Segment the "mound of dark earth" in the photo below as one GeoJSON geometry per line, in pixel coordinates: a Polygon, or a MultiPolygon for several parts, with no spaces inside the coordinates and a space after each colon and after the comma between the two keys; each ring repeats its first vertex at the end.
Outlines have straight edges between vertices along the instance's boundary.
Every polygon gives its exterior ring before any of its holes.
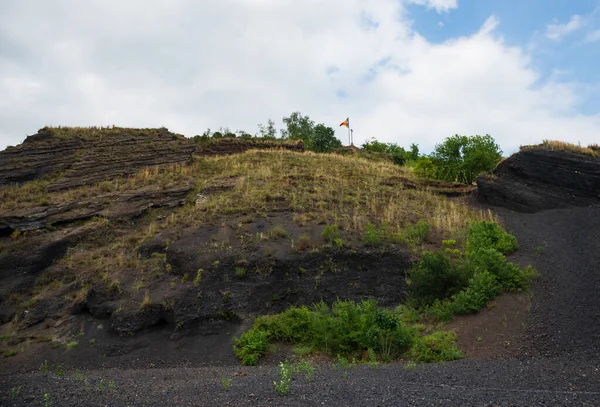
{"type": "Polygon", "coordinates": [[[90,129],[64,128],[42,128],[37,134],[30,136],[20,145],[0,152],[0,186],[26,182],[52,175],[61,174],[48,187],[48,191],[54,191],[94,184],[104,180],[132,174],[147,167],[166,164],[189,164],[192,160],[192,154],[195,149],[195,143],[181,135],[170,133],[167,128],[150,129],[110,128],[90,129]]]}
{"type": "Polygon", "coordinates": [[[568,151],[554,151],[542,149],[524,149],[500,163],[492,173],[480,176],[477,180],[479,200],[496,206],[501,206],[517,211],[534,213],[541,210],[581,206],[600,205],[600,157],[579,154],[568,151]]]}

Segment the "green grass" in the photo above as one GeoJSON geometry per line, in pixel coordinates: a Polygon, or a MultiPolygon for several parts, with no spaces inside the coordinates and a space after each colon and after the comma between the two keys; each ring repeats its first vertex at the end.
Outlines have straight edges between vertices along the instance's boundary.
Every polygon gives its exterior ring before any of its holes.
{"type": "MultiPolygon", "coordinates": [[[[257,317],[252,328],[234,340],[234,352],[244,365],[254,365],[267,351],[272,341],[284,341],[296,344],[295,349],[302,349],[303,354],[313,351],[319,351],[335,357],[343,357],[368,361],[374,353],[381,360],[392,360],[407,354],[415,357],[431,347],[427,344],[432,341],[440,341],[439,335],[431,339],[426,336],[422,337],[417,329],[405,324],[398,314],[378,307],[375,301],[358,302],[337,300],[331,307],[322,302],[311,307],[292,307],[279,314],[257,317]]],[[[449,338],[444,336],[443,341],[444,350],[440,355],[455,358],[460,354],[449,338]]]]}

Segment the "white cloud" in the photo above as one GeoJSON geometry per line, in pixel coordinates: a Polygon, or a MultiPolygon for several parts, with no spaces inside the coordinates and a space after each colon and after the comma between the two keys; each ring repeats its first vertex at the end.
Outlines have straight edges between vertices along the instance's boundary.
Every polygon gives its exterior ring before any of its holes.
{"type": "Polygon", "coordinates": [[[547,25],[546,36],[550,39],[555,40],[559,40],[563,38],[569,34],[574,32],[582,28],[585,24],[585,20],[581,16],[577,15],[573,15],[570,19],[568,23],[564,24],[551,24],[547,25]]]}
{"type": "Polygon", "coordinates": [[[435,9],[438,13],[445,12],[458,7],[457,0],[407,0],[411,3],[420,5],[425,6],[430,9],[435,9]]]}
{"type": "MultiPolygon", "coordinates": [[[[34,8],[33,1],[0,4],[0,142],[0,148],[16,144],[45,125],[78,125],[163,126],[189,136],[222,126],[254,132],[271,117],[281,127],[281,118],[296,110],[335,128],[341,141],[347,141],[346,129],[337,125],[349,115],[358,145],[370,137],[407,146],[415,141],[426,151],[445,137],[454,134],[491,134],[508,153],[522,144],[539,142],[543,137],[592,143],[600,132],[600,116],[582,116],[576,113],[580,101],[578,84],[565,84],[553,80],[541,85],[525,50],[507,46],[497,34],[499,21],[492,16],[472,35],[434,45],[414,31],[402,3],[396,0],[332,0],[327,2],[283,0],[178,1],[58,0],[52,3],[40,0],[34,8]]],[[[456,6],[456,2],[424,1],[420,2],[441,11],[456,6]]]]}
{"type": "Polygon", "coordinates": [[[585,41],[588,42],[595,42],[600,41],[600,29],[598,30],[592,31],[587,34],[585,38],[585,41]]]}

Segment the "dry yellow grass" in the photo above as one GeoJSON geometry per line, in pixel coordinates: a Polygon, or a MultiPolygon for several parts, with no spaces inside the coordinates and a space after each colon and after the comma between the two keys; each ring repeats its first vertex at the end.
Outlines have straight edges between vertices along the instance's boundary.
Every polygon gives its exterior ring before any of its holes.
{"type": "Polygon", "coordinates": [[[306,215],[337,224],[346,229],[361,231],[370,222],[401,228],[424,218],[438,233],[447,234],[464,227],[473,220],[490,219],[490,213],[480,213],[469,208],[462,199],[450,199],[433,193],[428,189],[403,189],[400,179],[419,183],[410,169],[389,163],[379,163],[359,158],[311,153],[299,153],[282,150],[278,151],[250,151],[236,156],[212,157],[197,161],[198,172],[205,175],[202,183],[204,190],[210,191],[205,194],[199,189],[201,197],[194,206],[188,206],[176,214],[177,219],[187,225],[192,225],[210,218],[244,212],[264,213],[275,209],[293,211],[300,220],[306,215]],[[230,189],[218,190],[218,185],[229,185],[230,189]]]}
{"type": "Polygon", "coordinates": [[[576,153],[595,157],[600,156],[600,151],[597,144],[592,144],[587,147],[583,147],[583,146],[565,142],[553,140],[543,140],[542,144],[534,146],[522,146],[521,149],[532,149],[539,148],[556,151],[568,151],[576,153]]]}
{"type": "Polygon", "coordinates": [[[142,188],[159,190],[180,185],[187,181],[193,181],[192,175],[193,167],[188,165],[172,164],[168,165],[158,166],[146,168],[131,176],[102,182],[92,186],[84,186],[57,192],[47,192],[47,187],[52,184],[52,180],[40,180],[32,181],[20,186],[10,186],[0,187],[0,210],[8,211],[61,204],[93,198],[112,193],[133,192],[142,188]]]}
{"type": "MultiPolygon", "coordinates": [[[[198,158],[189,166],[160,170],[148,169],[115,184],[118,189],[152,184],[163,178],[195,180],[196,188],[185,206],[178,208],[170,215],[157,220],[156,215],[149,215],[134,229],[111,229],[112,239],[71,250],[61,263],[66,269],[75,274],[82,283],[94,282],[104,275],[106,288],[131,292],[141,302],[146,302],[139,287],[163,275],[168,275],[170,267],[163,258],[141,258],[135,247],[165,229],[183,230],[187,227],[196,228],[221,219],[239,216],[248,219],[274,211],[291,212],[297,224],[308,225],[320,222],[338,225],[341,229],[361,235],[368,223],[384,226],[387,233],[396,233],[422,219],[428,223],[437,238],[457,238],[472,221],[495,220],[490,211],[473,210],[462,198],[450,198],[432,193],[428,188],[413,188],[418,181],[410,169],[386,163],[379,163],[359,158],[281,150],[274,151],[252,150],[238,155],[198,158]],[[402,179],[412,184],[412,188],[403,188],[402,179]]],[[[65,199],[63,195],[46,197],[51,201],[65,199]]]]}

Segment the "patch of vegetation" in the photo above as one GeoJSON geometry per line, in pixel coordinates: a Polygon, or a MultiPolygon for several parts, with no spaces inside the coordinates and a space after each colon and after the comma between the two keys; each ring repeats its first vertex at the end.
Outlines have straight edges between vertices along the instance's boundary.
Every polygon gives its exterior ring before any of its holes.
{"type": "Polygon", "coordinates": [[[414,171],[420,177],[436,179],[451,182],[459,182],[464,184],[471,185],[479,174],[492,170],[502,158],[502,151],[499,146],[490,135],[463,136],[457,135],[446,138],[444,142],[437,144],[433,152],[427,156],[420,157],[415,166],[414,171]]]}
{"type": "Polygon", "coordinates": [[[340,235],[339,230],[337,225],[333,224],[331,225],[327,225],[323,230],[321,234],[325,241],[330,244],[333,244],[336,239],[340,239],[340,235]]]}
{"type": "Polygon", "coordinates": [[[271,228],[269,232],[269,237],[272,239],[278,239],[285,238],[289,237],[289,233],[280,225],[276,225],[271,228]]]}
{"type": "Polygon", "coordinates": [[[232,379],[230,378],[225,378],[225,376],[221,376],[221,384],[224,390],[227,391],[228,391],[231,385],[232,381],[232,379]]]}
{"type": "Polygon", "coordinates": [[[313,245],[311,239],[307,234],[302,234],[298,239],[296,244],[296,248],[300,251],[304,251],[310,249],[313,245]]]}
{"type": "Polygon", "coordinates": [[[44,360],[41,365],[39,370],[42,375],[47,375],[49,371],[48,364],[47,360],[44,360]]]}
{"type": "Polygon", "coordinates": [[[508,262],[504,255],[515,251],[518,247],[517,241],[496,224],[486,221],[473,223],[469,228],[464,254],[457,250],[443,251],[425,252],[418,263],[409,272],[409,276],[414,303],[425,310],[430,315],[442,321],[449,320],[456,314],[464,314],[476,312],[503,291],[524,291],[538,273],[530,266],[521,269],[518,265],[508,262]]]}
{"type": "Polygon", "coordinates": [[[244,365],[254,365],[267,350],[270,342],[275,340],[286,341],[333,355],[351,355],[359,357],[370,349],[385,359],[396,358],[408,350],[415,341],[416,331],[405,324],[398,315],[378,307],[375,301],[364,301],[360,303],[338,300],[330,307],[322,302],[311,307],[293,307],[279,314],[257,317],[252,328],[234,340],[234,352],[244,365]]]}
{"type": "Polygon", "coordinates": [[[593,144],[586,147],[565,142],[553,140],[544,140],[540,145],[526,146],[521,146],[520,150],[535,149],[544,149],[554,151],[568,151],[573,153],[586,155],[594,157],[600,157],[600,149],[597,144],[593,144]]]}
{"type": "Polygon", "coordinates": [[[274,387],[277,392],[281,394],[287,394],[289,391],[292,378],[292,368],[287,360],[286,362],[280,362],[279,365],[280,373],[280,377],[279,382],[273,382],[274,387]]]}
{"type": "Polygon", "coordinates": [[[247,272],[246,268],[240,267],[235,267],[235,276],[241,279],[245,278],[247,274],[247,272]]]}
{"type": "Polygon", "coordinates": [[[3,351],[3,356],[6,358],[16,356],[17,354],[18,353],[16,349],[7,349],[3,351]]]}
{"type": "Polygon", "coordinates": [[[452,332],[437,331],[432,334],[421,337],[419,339],[411,349],[409,353],[411,359],[416,362],[422,362],[427,363],[448,361],[461,359],[463,356],[462,352],[455,346],[456,338],[456,334],[452,332]]]}
{"type": "Polygon", "coordinates": [[[385,236],[385,231],[379,228],[373,223],[368,223],[365,229],[363,237],[363,242],[366,246],[377,247],[381,245],[385,236]]]}
{"type": "Polygon", "coordinates": [[[202,279],[202,275],[204,272],[204,270],[202,269],[198,269],[197,272],[196,276],[194,279],[193,284],[196,286],[198,286],[200,283],[202,279]]]}
{"type": "Polygon", "coordinates": [[[66,345],[66,349],[69,350],[74,348],[78,346],[79,342],[74,340],[69,342],[66,345]]]}
{"type": "Polygon", "coordinates": [[[363,150],[367,152],[381,154],[387,156],[388,159],[397,165],[413,165],[419,159],[419,149],[418,145],[414,143],[410,145],[410,150],[408,151],[395,143],[386,143],[380,142],[375,139],[365,142],[362,146],[363,150]]]}

